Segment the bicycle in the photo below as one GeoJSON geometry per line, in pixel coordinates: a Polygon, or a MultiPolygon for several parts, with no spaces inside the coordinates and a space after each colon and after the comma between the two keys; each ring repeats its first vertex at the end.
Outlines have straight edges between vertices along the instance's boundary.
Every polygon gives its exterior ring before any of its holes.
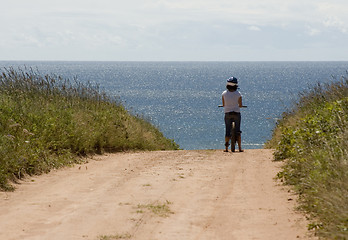
{"type": "MultiPolygon", "coordinates": [[[[232,121],[231,136],[231,151],[234,152],[235,152],[235,148],[237,140],[238,140],[237,135],[238,135],[235,128],[235,121],[232,121]]],[[[247,108],[247,106],[243,106],[240,108],[247,108]]],[[[228,146],[226,146],[226,151],[228,151],[228,146]]],[[[222,105],[218,105],[218,107],[223,107],[222,105]]]]}

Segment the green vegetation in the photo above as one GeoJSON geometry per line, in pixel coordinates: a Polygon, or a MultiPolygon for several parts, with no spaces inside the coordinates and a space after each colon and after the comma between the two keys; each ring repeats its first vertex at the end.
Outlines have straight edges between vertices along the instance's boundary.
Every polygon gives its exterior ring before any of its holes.
{"type": "Polygon", "coordinates": [[[121,234],[111,235],[99,236],[99,240],[110,240],[125,239],[130,239],[132,236],[130,234],[126,233],[127,234],[121,234]]]}
{"type": "Polygon", "coordinates": [[[308,91],[302,93],[300,99],[292,111],[284,114],[282,118],[278,123],[273,133],[273,138],[265,145],[270,148],[275,148],[275,159],[285,161],[282,171],[278,175],[285,183],[293,186],[300,196],[301,208],[310,214],[311,223],[309,228],[315,228],[317,235],[324,239],[348,239],[348,77],[343,77],[336,82],[323,85],[319,84],[308,91]]]}
{"type": "Polygon", "coordinates": [[[161,217],[167,217],[170,215],[168,214],[173,214],[175,213],[171,211],[169,205],[172,204],[170,201],[166,200],[166,202],[162,204],[158,203],[156,204],[152,204],[142,205],[140,204],[136,207],[138,208],[137,213],[144,213],[143,209],[146,209],[150,211],[154,214],[161,217]]]}
{"type": "Polygon", "coordinates": [[[42,76],[38,72],[31,70],[16,70],[12,68],[3,70],[0,76],[0,190],[12,190],[9,180],[15,181],[27,174],[31,175],[51,171],[49,170],[81,161],[80,156],[110,152],[130,150],[155,150],[178,149],[178,145],[163,136],[159,130],[147,121],[140,117],[130,115],[117,100],[107,96],[106,94],[90,84],[81,84],[76,79],[72,81],[53,75],[42,76]]]}

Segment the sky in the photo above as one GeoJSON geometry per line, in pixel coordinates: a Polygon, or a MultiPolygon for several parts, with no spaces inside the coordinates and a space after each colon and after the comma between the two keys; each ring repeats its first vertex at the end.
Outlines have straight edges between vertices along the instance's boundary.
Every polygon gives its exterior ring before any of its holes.
{"type": "Polygon", "coordinates": [[[348,0],[191,0],[0,0],[0,60],[43,60],[53,61],[57,60],[78,61],[348,61],[348,0]]]}

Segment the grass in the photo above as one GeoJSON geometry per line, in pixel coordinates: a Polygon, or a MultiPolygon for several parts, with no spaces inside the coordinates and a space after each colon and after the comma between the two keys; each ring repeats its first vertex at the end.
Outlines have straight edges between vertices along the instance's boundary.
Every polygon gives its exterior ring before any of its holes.
{"type": "Polygon", "coordinates": [[[277,125],[273,132],[273,137],[265,146],[276,149],[274,159],[285,161],[284,167],[277,175],[287,184],[292,185],[300,196],[301,208],[309,213],[311,222],[309,228],[315,229],[318,236],[323,239],[348,239],[348,77],[342,77],[337,81],[322,85],[318,85],[301,94],[299,100],[292,111],[284,113],[282,119],[278,121],[277,125]]]}
{"type": "Polygon", "coordinates": [[[162,217],[168,217],[170,214],[174,214],[170,209],[169,205],[172,204],[170,201],[166,200],[166,202],[161,204],[161,203],[152,204],[148,204],[144,205],[140,204],[136,207],[138,208],[137,213],[144,213],[144,209],[146,209],[156,215],[162,217]]]}
{"type": "Polygon", "coordinates": [[[71,80],[54,75],[42,75],[38,72],[31,69],[10,69],[3,69],[0,75],[0,190],[13,190],[13,185],[8,183],[22,178],[26,175],[40,174],[54,169],[81,161],[81,156],[86,156],[92,154],[101,154],[105,152],[113,152],[131,150],[161,150],[178,149],[178,145],[172,140],[165,138],[159,129],[141,117],[132,115],[121,105],[118,99],[108,96],[96,86],[92,86],[90,83],[82,84],[75,79],[71,80]]]}
{"type": "Polygon", "coordinates": [[[99,240],[110,240],[125,239],[131,239],[132,236],[130,234],[126,233],[124,234],[108,235],[99,236],[99,240]]]}

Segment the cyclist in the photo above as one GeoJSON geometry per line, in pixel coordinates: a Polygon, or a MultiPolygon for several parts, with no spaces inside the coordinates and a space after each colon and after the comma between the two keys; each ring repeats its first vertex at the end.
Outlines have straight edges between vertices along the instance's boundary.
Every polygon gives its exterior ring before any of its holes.
{"type": "MultiPolygon", "coordinates": [[[[243,152],[241,145],[241,133],[240,129],[241,119],[240,109],[243,105],[242,104],[242,96],[237,89],[238,89],[238,81],[236,77],[231,77],[227,80],[226,89],[222,94],[222,106],[224,107],[225,117],[224,116],[226,130],[225,137],[225,152],[228,152],[229,142],[231,136],[232,122],[235,122],[236,138],[239,148],[239,152],[243,152]]],[[[231,149],[233,153],[236,149],[231,149]]]]}

